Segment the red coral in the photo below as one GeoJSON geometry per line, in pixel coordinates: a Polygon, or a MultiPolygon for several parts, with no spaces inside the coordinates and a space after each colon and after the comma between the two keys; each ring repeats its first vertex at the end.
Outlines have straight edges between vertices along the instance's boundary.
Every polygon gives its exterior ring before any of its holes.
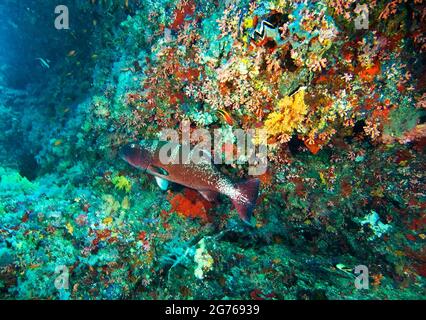
{"type": "Polygon", "coordinates": [[[271,170],[266,170],[268,171],[258,177],[261,182],[261,185],[265,187],[267,186],[271,186],[272,184],[274,175],[271,170]]]}
{"type": "Polygon", "coordinates": [[[316,142],[313,144],[311,144],[306,141],[304,141],[305,146],[307,147],[312,154],[316,155],[321,149],[320,144],[319,146],[316,142]]]}
{"type": "Polygon", "coordinates": [[[147,235],[145,231],[143,231],[139,233],[138,238],[139,240],[143,242],[144,241],[146,240],[146,235],[147,235]]]}
{"type": "Polygon", "coordinates": [[[406,256],[416,261],[412,264],[412,266],[417,274],[423,277],[426,277],[426,249],[424,248],[418,251],[413,251],[413,250],[409,248],[405,248],[405,252],[406,256]]]}
{"type": "Polygon", "coordinates": [[[203,198],[197,191],[190,189],[185,189],[184,193],[179,193],[173,196],[169,197],[169,201],[172,207],[169,213],[175,212],[182,216],[189,218],[200,218],[204,222],[208,222],[208,211],[212,206],[212,204],[203,198]]]}
{"type": "Polygon", "coordinates": [[[183,93],[177,92],[179,93],[174,93],[170,95],[169,100],[170,104],[175,105],[179,104],[184,102],[185,97],[183,93]]]}
{"type": "Polygon", "coordinates": [[[174,13],[175,18],[173,23],[171,24],[170,28],[175,31],[179,29],[183,24],[187,16],[192,16],[195,12],[195,5],[193,1],[183,1],[183,3],[177,8],[176,9],[174,13]]]}
{"type": "Polygon", "coordinates": [[[413,265],[414,268],[419,275],[423,277],[426,277],[426,263],[422,263],[424,264],[417,264],[413,265]]]}
{"type": "Polygon", "coordinates": [[[349,197],[352,193],[352,187],[349,181],[343,180],[341,183],[341,193],[343,197],[349,197]]]}
{"type": "Polygon", "coordinates": [[[199,70],[194,68],[186,68],[188,69],[177,70],[175,74],[180,80],[193,81],[194,81],[198,79],[200,74],[199,70]]]}
{"type": "Polygon", "coordinates": [[[127,93],[126,98],[126,103],[130,105],[134,105],[135,103],[139,102],[143,99],[141,95],[142,94],[136,93],[127,93]]]}
{"type": "Polygon", "coordinates": [[[416,231],[420,230],[426,227],[426,216],[415,219],[413,219],[409,227],[409,229],[416,231]]]}
{"type": "Polygon", "coordinates": [[[112,232],[113,231],[106,229],[102,229],[104,230],[95,230],[95,232],[96,238],[92,241],[92,245],[96,246],[102,241],[107,241],[111,243],[113,241],[114,243],[116,239],[115,237],[111,238],[112,232]]]}
{"type": "Polygon", "coordinates": [[[370,68],[364,69],[359,71],[359,73],[358,73],[361,79],[369,82],[373,80],[374,80],[375,76],[377,76],[381,71],[381,67],[380,62],[376,62],[375,65],[370,68]]]}
{"type": "Polygon", "coordinates": [[[417,241],[416,240],[415,236],[411,234],[407,234],[406,236],[407,240],[413,241],[417,241]]]}
{"type": "Polygon", "coordinates": [[[272,292],[273,293],[265,294],[260,290],[259,289],[255,289],[250,292],[250,296],[252,300],[270,300],[276,298],[276,294],[272,292]]]}
{"type": "Polygon", "coordinates": [[[294,177],[296,178],[291,178],[290,181],[295,184],[295,193],[300,197],[306,197],[307,194],[306,187],[302,179],[298,177],[294,177]]]}
{"type": "Polygon", "coordinates": [[[389,109],[380,108],[373,111],[372,116],[373,118],[380,119],[385,123],[389,122],[389,119],[390,109],[389,109]]]}
{"type": "Polygon", "coordinates": [[[29,219],[31,211],[26,211],[24,215],[21,220],[23,223],[27,222],[29,219]]]}
{"type": "Polygon", "coordinates": [[[303,140],[305,145],[312,154],[316,155],[322,148],[326,143],[327,141],[323,139],[318,138],[314,139],[313,143],[306,138],[304,138],[302,137],[303,140]]]}

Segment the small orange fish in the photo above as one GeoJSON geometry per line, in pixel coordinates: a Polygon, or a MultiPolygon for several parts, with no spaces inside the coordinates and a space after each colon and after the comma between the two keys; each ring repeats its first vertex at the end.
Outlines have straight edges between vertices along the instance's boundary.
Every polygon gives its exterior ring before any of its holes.
{"type": "Polygon", "coordinates": [[[222,110],[218,110],[217,113],[219,115],[225,120],[225,122],[231,126],[233,126],[235,122],[233,118],[231,116],[227,111],[220,109],[222,110]]]}

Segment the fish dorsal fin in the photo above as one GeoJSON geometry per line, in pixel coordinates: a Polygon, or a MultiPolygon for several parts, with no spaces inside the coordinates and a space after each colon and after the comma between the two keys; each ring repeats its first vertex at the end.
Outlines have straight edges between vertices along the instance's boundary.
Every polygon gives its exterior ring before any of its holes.
{"type": "Polygon", "coordinates": [[[168,181],[164,179],[157,176],[155,176],[156,181],[161,190],[166,191],[168,187],[169,183],[168,181]]]}
{"type": "Polygon", "coordinates": [[[199,191],[199,192],[207,201],[211,202],[215,202],[217,200],[218,194],[219,193],[212,191],[208,191],[208,190],[206,191],[199,191]]]}

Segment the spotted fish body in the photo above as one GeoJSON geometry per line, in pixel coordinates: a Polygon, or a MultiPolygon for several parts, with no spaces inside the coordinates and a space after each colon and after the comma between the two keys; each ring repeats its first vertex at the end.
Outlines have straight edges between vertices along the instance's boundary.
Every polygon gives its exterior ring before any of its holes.
{"type": "MultiPolygon", "coordinates": [[[[241,218],[244,222],[249,223],[257,200],[259,188],[259,179],[252,179],[239,183],[234,183],[217,169],[212,162],[211,157],[207,151],[199,150],[204,155],[196,162],[178,158],[178,161],[172,161],[172,163],[164,163],[160,159],[160,153],[163,147],[169,148],[169,159],[175,159],[182,155],[182,146],[168,142],[155,140],[144,140],[124,146],[120,152],[121,157],[131,165],[143,171],[156,177],[158,183],[162,189],[166,189],[168,181],[176,183],[195,190],[199,191],[201,195],[209,201],[215,201],[218,195],[221,194],[228,196],[232,201],[241,218]]],[[[188,155],[191,160],[193,153],[188,155]]]]}

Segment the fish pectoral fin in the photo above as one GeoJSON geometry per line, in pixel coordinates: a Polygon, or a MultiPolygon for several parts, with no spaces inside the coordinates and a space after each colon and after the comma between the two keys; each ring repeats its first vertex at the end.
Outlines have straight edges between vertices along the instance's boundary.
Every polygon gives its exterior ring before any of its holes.
{"type": "Polygon", "coordinates": [[[152,165],[148,168],[155,173],[165,176],[168,176],[169,174],[167,170],[163,168],[152,165]]]}
{"type": "Polygon", "coordinates": [[[214,191],[210,191],[206,190],[208,191],[199,191],[199,192],[206,200],[210,202],[214,202],[216,201],[218,197],[218,193],[214,191]]]}
{"type": "Polygon", "coordinates": [[[166,191],[168,188],[169,182],[166,180],[160,177],[156,176],[155,175],[155,179],[157,183],[161,190],[166,191]]]}

